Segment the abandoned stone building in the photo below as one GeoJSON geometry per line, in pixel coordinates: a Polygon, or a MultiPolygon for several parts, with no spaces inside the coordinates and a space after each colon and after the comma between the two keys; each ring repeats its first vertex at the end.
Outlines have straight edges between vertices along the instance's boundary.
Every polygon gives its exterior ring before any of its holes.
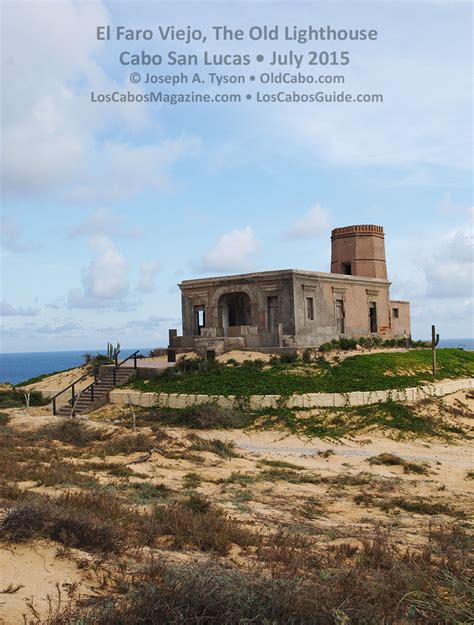
{"type": "Polygon", "coordinates": [[[217,354],[234,349],[253,350],[275,352],[307,347],[316,347],[335,338],[347,337],[356,338],[375,335],[387,338],[398,338],[410,336],[410,302],[390,300],[390,284],[387,275],[383,227],[374,225],[354,225],[333,229],[332,237],[331,273],[291,269],[259,272],[228,276],[186,280],[179,284],[182,296],[182,337],[174,329],[169,332],[169,349],[176,352],[193,350],[201,354],[213,349],[217,354]]]}

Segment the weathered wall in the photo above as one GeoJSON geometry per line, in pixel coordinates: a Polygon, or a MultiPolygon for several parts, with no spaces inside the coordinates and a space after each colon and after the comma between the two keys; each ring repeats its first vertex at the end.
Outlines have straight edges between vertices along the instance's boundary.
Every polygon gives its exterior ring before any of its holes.
{"type": "Polygon", "coordinates": [[[410,303],[408,301],[394,300],[390,300],[392,333],[397,336],[402,337],[405,335],[409,337],[411,334],[410,303]],[[398,319],[394,313],[394,309],[398,309],[398,319]]]}
{"type": "MultiPolygon", "coordinates": [[[[474,378],[468,378],[442,382],[404,389],[398,389],[382,391],[369,391],[345,393],[320,393],[293,395],[289,397],[284,397],[277,395],[253,395],[248,398],[248,405],[251,410],[258,410],[264,408],[271,408],[276,409],[283,406],[295,408],[338,407],[365,405],[389,401],[415,401],[429,397],[439,397],[451,394],[460,390],[474,388],[474,378]]],[[[223,408],[231,409],[240,407],[242,400],[232,395],[226,396],[212,396],[197,394],[182,394],[148,393],[124,389],[115,389],[110,392],[110,403],[124,405],[130,402],[135,406],[149,407],[157,405],[166,408],[182,408],[209,403],[214,403],[223,408]]]]}
{"type": "Polygon", "coordinates": [[[369,318],[369,302],[375,302],[377,309],[377,333],[383,335],[390,336],[389,297],[389,283],[382,280],[343,276],[331,276],[331,274],[314,274],[301,272],[295,276],[295,285],[294,294],[296,321],[296,343],[301,346],[318,346],[322,343],[341,336],[357,338],[370,335],[369,318]],[[336,324],[336,300],[342,300],[344,304],[345,320],[345,334],[338,334],[336,324]],[[306,305],[306,297],[312,297],[315,305],[314,320],[308,319],[306,305]]]}
{"type": "Polygon", "coordinates": [[[205,353],[204,338],[208,340],[209,348],[220,352],[224,348],[223,337],[245,337],[245,347],[252,349],[263,347],[315,347],[334,338],[370,336],[369,309],[371,303],[375,303],[377,314],[377,334],[386,337],[410,335],[409,303],[400,302],[398,319],[391,319],[392,307],[389,300],[389,281],[375,278],[293,270],[285,270],[182,282],[181,286],[183,307],[183,337],[174,337],[169,343],[174,347],[197,347],[197,341],[205,353]],[[244,293],[248,299],[249,325],[223,327],[222,295],[244,293]],[[268,297],[276,297],[278,302],[278,320],[282,325],[282,337],[279,338],[277,331],[269,332],[268,297]],[[202,329],[201,339],[194,338],[194,306],[204,306],[206,313],[206,327],[202,329]],[[336,303],[339,299],[344,304],[344,332],[338,332],[336,320],[336,303]],[[314,318],[310,319],[307,313],[307,297],[313,298],[314,318]]]}
{"type": "Polygon", "coordinates": [[[332,245],[331,266],[331,273],[345,273],[343,264],[351,263],[352,275],[364,276],[383,279],[387,280],[387,274],[383,227],[374,225],[355,225],[333,229],[331,236],[332,245]]]}
{"type": "Polygon", "coordinates": [[[243,292],[250,298],[250,326],[257,328],[257,333],[266,333],[268,329],[268,321],[267,298],[273,296],[278,297],[278,317],[283,326],[283,334],[294,334],[294,317],[292,275],[291,271],[283,272],[264,272],[260,273],[218,278],[188,281],[181,282],[183,319],[183,336],[194,336],[194,307],[204,305],[206,312],[206,328],[216,328],[216,336],[223,336],[224,332],[219,301],[224,294],[243,292]]]}

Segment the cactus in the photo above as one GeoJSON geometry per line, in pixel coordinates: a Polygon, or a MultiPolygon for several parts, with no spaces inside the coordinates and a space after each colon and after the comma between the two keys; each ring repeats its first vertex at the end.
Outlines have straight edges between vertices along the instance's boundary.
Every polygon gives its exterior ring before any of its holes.
{"type": "Polygon", "coordinates": [[[431,339],[432,355],[432,372],[434,377],[436,376],[437,372],[436,348],[439,342],[439,334],[436,333],[436,330],[435,325],[432,325],[432,335],[431,339]]]}
{"type": "Polygon", "coordinates": [[[118,341],[116,346],[114,348],[114,346],[111,342],[107,342],[107,357],[111,359],[113,359],[120,351],[120,344],[118,341]]]}

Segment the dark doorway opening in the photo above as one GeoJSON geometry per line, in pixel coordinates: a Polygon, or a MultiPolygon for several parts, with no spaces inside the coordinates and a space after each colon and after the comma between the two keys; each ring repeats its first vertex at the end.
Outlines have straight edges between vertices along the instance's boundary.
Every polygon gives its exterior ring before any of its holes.
{"type": "Polygon", "coordinates": [[[251,325],[251,306],[249,296],[243,292],[238,292],[234,293],[223,294],[219,300],[219,307],[220,325],[224,330],[228,327],[251,325]]]}
{"type": "Polygon", "coordinates": [[[370,332],[375,333],[377,332],[377,315],[376,304],[375,302],[371,302],[369,306],[369,322],[370,332]]]}
{"type": "Polygon", "coordinates": [[[278,296],[268,296],[267,299],[267,310],[268,326],[268,330],[271,334],[277,331],[279,322],[279,313],[278,296]]]}
{"type": "Polygon", "coordinates": [[[195,335],[201,335],[202,330],[205,326],[205,306],[194,306],[194,317],[195,335]]]}
{"type": "Polygon", "coordinates": [[[343,334],[345,331],[345,320],[344,301],[341,299],[335,301],[336,311],[336,330],[338,334],[343,334]]]}
{"type": "Polygon", "coordinates": [[[342,270],[343,274],[348,275],[352,275],[352,270],[351,263],[342,263],[342,270]]]}

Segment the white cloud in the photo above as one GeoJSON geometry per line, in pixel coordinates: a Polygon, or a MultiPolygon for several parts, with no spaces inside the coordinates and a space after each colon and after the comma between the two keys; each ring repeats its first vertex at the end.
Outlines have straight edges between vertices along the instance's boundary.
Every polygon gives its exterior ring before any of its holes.
{"type": "Polygon", "coordinates": [[[474,285],[473,278],[473,253],[474,249],[472,231],[462,229],[450,233],[445,237],[444,244],[440,245],[436,254],[425,263],[424,271],[427,282],[427,295],[436,298],[469,298],[472,294],[474,285]]]}
{"type": "Polygon", "coordinates": [[[142,236],[142,229],[136,226],[132,226],[127,222],[127,218],[123,215],[106,208],[98,208],[93,212],[78,226],[70,233],[74,237],[88,236],[87,237],[100,235],[107,236],[124,236],[136,238],[142,236]]]}
{"type": "Polygon", "coordinates": [[[23,253],[31,250],[36,246],[31,242],[25,241],[21,232],[19,225],[14,217],[8,217],[4,216],[0,224],[0,243],[4,250],[14,253],[23,253]]]}
{"type": "Polygon", "coordinates": [[[156,331],[162,326],[166,327],[170,325],[175,325],[180,323],[180,320],[176,320],[175,318],[163,316],[152,315],[144,319],[134,319],[129,321],[126,325],[126,327],[135,330],[156,331]]]}
{"type": "Polygon", "coordinates": [[[80,3],[64,0],[59,3],[7,3],[4,8],[4,22],[10,26],[3,29],[4,39],[3,45],[8,54],[3,55],[2,76],[9,89],[5,94],[2,118],[2,180],[5,193],[37,196],[55,194],[72,201],[92,201],[130,196],[148,187],[157,190],[169,183],[169,167],[195,149],[197,142],[189,137],[166,140],[161,132],[158,139],[150,136],[160,128],[152,119],[151,108],[145,104],[102,105],[90,103],[90,92],[120,91],[131,88],[124,76],[123,85],[106,74],[99,62],[101,50],[107,51],[106,44],[95,39],[96,25],[112,23],[112,19],[102,2],[80,3]],[[120,137],[111,141],[102,139],[106,135],[120,137]],[[20,71],[22,79],[17,79],[20,71]]]}
{"type": "Polygon", "coordinates": [[[83,272],[83,289],[74,289],[69,292],[68,305],[72,307],[83,308],[112,308],[127,309],[131,306],[125,300],[129,290],[128,275],[128,264],[109,238],[102,236],[92,237],[90,244],[94,252],[94,256],[90,264],[83,272]]]}
{"type": "MultiPolygon", "coordinates": [[[[354,27],[364,27],[368,19],[379,30],[380,40],[371,45],[350,45],[351,61],[346,68],[333,69],[332,74],[344,76],[345,84],[321,85],[313,89],[327,95],[343,92],[347,94],[383,94],[383,103],[351,103],[333,102],[281,104],[255,109],[262,132],[277,139],[282,150],[302,153],[310,160],[360,167],[369,166],[393,166],[415,171],[420,176],[420,166],[425,165],[430,168],[442,166],[470,170],[472,153],[471,112],[472,107],[470,53],[471,36],[469,3],[459,3],[449,14],[419,3],[416,16],[409,13],[409,3],[392,3],[385,8],[362,9],[345,2],[344,20],[354,27]],[[440,47],[439,41],[456,41],[456,45],[440,47]],[[401,32],[407,45],[399,46],[401,32]],[[445,82],[440,76],[449,77],[449,89],[445,82]],[[419,37],[420,31],[424,33],[422,46],[419,37]]],[[[317,15],[321,23],[340,23],[342,13],[338,3],[324,3],[317,15]]],[[[308,11],[303,4],[301,8],[293,7],[291,19],[294,23],[308,11]]],[[[283,22],[285,14],[283,9],[275,14],[274,19],[283,22]]],[[[335,43],[334,48],[349,49],[342,45],[335,43]]]]}
{"type": "Polygon", "coordinates": [[[6,302],[0,302],[0,316],[34,316],[38,314],[39,310],[31,307],[23,308],[16,308],[6,302]]]}
{"type": "Polygon", "coordinates": [[[223,272],[244,270],[252,266],[252,259],[260,247],[260,243],[257,238],[252,228],[248,227],[239,230],[237,229],[221,236],[215,246],[208,251],[202,258],[201,263],[201,269],[206,272],[217,271],[223,272]]]}
{"type": "Polygon", "coordinates": [[[329,213],[317,203],[315,206],[308,210],[306,214],[300,219],[295,222],[288,232],[288,236],[292,238],[298,238],[318,236],[322,234],[326,234],[330,224],[329,213]]]}
{"type": "Polygon", "coordinates": [[[155,280],[156,276],[160,269],[160,264],[156,261],[152,261],[148,262],[145,262],[141,265],[140,270],[140,275],[138,289],[145,292],[152,292],[155,288],[155,280]]]}

